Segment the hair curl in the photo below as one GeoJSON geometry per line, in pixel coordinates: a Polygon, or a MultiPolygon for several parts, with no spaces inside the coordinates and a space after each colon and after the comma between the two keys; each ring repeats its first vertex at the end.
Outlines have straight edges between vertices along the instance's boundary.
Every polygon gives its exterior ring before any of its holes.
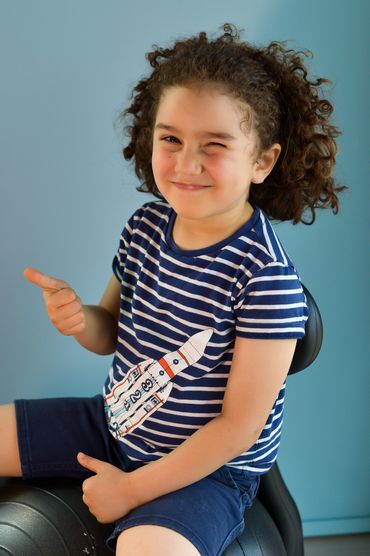
{"type": "Polygon", "coordinates": [[[321,85],[331,82],[325,78],[309,79],[303,57],[313,57],[309,51],[296,51],[286,48],[286,42],[271,42],[267,47],[259,47],[240,41],[240,33],[233,25],[224,24],[222,36],[210,41],[205,32],[191,38],[177,41],[169,48],[154,46],[154,50],[146,55],[152,69],[151,75],[139,81],[132,93],[132,103],[120,116],[125,120],[130,117],[130,123],[125,129],[131,141],[122,151],[126,160],[134,159],[136,173],[141,182],[137,190],[151,193],[162,199],[154,179],[151,164],[153,130],[157,111],[162,94],[167,88],[178,85],[209,84],[220,89],[232,97],[242,101],[246,106],[246,119],[256,132],[259,139],[259,153],[277,142],[283,147],[280,156],[272,171],[262,184],[251,184],[249,202],[262,208],[270,218],[282,221],[288,220],[310,224],[314,222],[316,208],[331,208],[336,215],[339,208],[338,193],[347,188],[336,184],[333,173],[337,151],[336,137],[341,133],[330,121],[333,105],[322,96],[321,85]]]}

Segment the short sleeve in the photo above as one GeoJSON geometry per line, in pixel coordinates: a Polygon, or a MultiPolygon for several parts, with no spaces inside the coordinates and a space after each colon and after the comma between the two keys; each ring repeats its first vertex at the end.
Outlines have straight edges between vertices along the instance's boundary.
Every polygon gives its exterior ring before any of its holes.
{"type": "Polygon", "coordinates": [[[236,336],[248,338],[267,339],[303,338],[305,323],[308,317],[308,310],[304,292],[296,271],[293,266],[276,262],[267,265],[250,278],[245,286],[240,288],[235,307],[236,323],[236,336]]]}
{"type": "Polygon", "coordinates": [[[124,271],[127,255],[133,232],[133,216],[127,223],[124,228],[120,237],[118,249],[113,259],[112,266],[113,272],[120,283],[122,282],[124,271]]]}

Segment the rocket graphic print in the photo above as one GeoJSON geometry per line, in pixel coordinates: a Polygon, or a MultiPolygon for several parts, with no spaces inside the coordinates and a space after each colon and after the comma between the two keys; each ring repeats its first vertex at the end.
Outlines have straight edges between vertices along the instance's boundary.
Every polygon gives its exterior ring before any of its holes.
{"type": "Polygon", "coordinates": [[[183,370],[197,362],[203,355],[208,342],[213,333],[213,329],[207,329],[193,335],[178,350],[166,354],[158,360],[149,359],[129,369],[123,379],[112,386],[111,392],[105,392],[105,409],[109,428],[114,437],[119,440],[123,436],[132,431],[141,424],[168,399],[173,386],[172,379],[183,370]]]}

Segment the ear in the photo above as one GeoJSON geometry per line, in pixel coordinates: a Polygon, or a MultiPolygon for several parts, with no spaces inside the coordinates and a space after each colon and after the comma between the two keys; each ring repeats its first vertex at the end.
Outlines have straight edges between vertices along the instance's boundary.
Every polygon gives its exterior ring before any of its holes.
{"type": "Polygon", "coordinates": [[[275,143],[268,149],[262,152],[258,157],[254,167],[253,176],[251,182],[257,184],[262,183],[272,170],[274,166],[278,159],[281,152],[281,144],[275,143]]]}

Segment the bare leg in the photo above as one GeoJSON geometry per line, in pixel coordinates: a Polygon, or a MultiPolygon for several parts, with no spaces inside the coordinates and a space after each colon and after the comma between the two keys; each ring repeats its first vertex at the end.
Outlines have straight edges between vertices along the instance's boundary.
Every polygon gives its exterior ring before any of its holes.
{"type": "Polygon", "coordinates": [[[176,553],[176,556],[200,556],[199,552],[191,542],[176,531],[161,526],[149,525],[142,525],[133,527],[122,532],[118,539],[116,553],[117,556],[125,556],[129,555],[142,556],[172,556],[176,553]]]}
{"type": "Polygon", "coordinates": [[[0,405],[0,472],[0,476],[5,477],[19,477],[22,475],[19,454],[17,432],[14,403],[8,405],[0,405]]]}

